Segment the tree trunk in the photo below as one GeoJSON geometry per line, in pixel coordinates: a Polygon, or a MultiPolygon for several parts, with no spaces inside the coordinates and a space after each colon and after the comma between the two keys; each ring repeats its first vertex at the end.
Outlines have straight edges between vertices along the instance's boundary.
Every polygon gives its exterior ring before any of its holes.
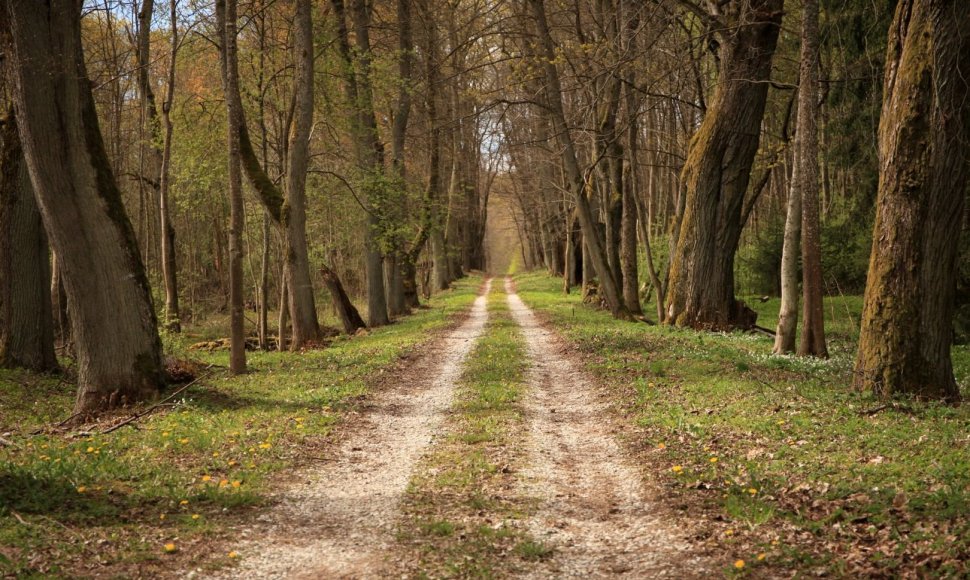
{"type": "Polygon", "coordinates": [[[288,283],[285,275],[281,273],[280,278],[279,312],[278,317],[278,333],[277,348],[281,353],[287,349],[288,339],[287,332],[289,324],[289,294],[288,283]]]}
{"type": "MultiPolygon", "coordinates": [[[[620,319],[629,320],[633,317],[622,301],[622,296],[614,278],[587,198],[588,182],[580,170],[575,148],[564,113],[561,84],[556,66],[556,49],[550,33],[542,0],[528,0],[535,18],[541,52],[541,60],[546,82],[545,87],[546,109],[562,152],[562,159],[569,185],[575,201],[580,224],[590,260],[598,278],[600,293],[614,317],[620,319]]],[[[584,268],[589,264],[584,259],[584,268]]]]}
{"type": "Polygon", "coordinates": [[[0,34],[8,39],[4,50],[13,83],[21,140],[35,193],[50,241],[62,267],[76,344],[79,390],[75,410],[79,413],[89,413],[153,397],[164,382],[160,339],[148,284],[135,240],[134,232],[122,205],[121,196],[106,155],[81,48],[80,6],[72,0],[48,0],[42,3],[5,0],[0,5],[0,34]]]}
{"type": "MultiPolygon", "coordinates": [[[[170,0],[171,49],[169,55],[168,85],[162,106],[163,134],[162,152],[159,181],[159,194],[161,245],[161,262],[165,291],[165,325],[171,332],[181,332],[178,291],[176,252],[175,248],[176,236],[172,223],[169,199],[173,126],[171,118],[171,109],[174,98],[175,87],[176,61],[179,44],[177,20],[177,1],[170,0]]],[[[150,0],[146,0],[147,7],[150,0]]]]}
{"type": "Polygon", "coordinates": [[[331,294],[334,307],[341,321],[344,330],[346,334],[351,335],[355,333],[358,329],[365,328],[365,324],[358,311],[349,298],[337,274],[332,269],[325,265],[322,265],[320,270],[325,284],[331,294]]]}
{"type": "Polygon", "coordinates": [[[970,14],[960,0],[900,0],[890,31],[879,134],[880,174],[873,242],[863,309],[860,343],[855,369],[855,386],[885,396],[907,394],[926,399],[957,401],[960,397],[951,362],[957,249],[968,174],[967,154],[970,135],[970,108],[966,107],[967,80],[970,76],[970,14]]]}
{"type": "Polygon", "coordinates": [[[50,297],[52,307],[56,345],[68,352],[73,353],[73,347],[71,343],[70,317],[68,311],[68,306],[66,293],[63,280],[62,270],[58,262],[57,254],[51,253],[51,274],[50,297]]]}
{"type": "MultiPolygon", "coordinates": [[[[309,134],[312,127],[313,80],[312,16],[303,0],[296,3],[297,10],[294,26],[296,72],[295,125],[286,148],[286,195],[266,173],[262,162],[252,145],[237,82],[227,87],[226,98],[228,106],[235,112],[232,120],[234,133],[237,137],[240,163],[260,201],[274,222],[282,230],[284,242],[284,272],[292,272],[293,276],[288,285],[293,337],[290,348],[297,349],[305,342],[318,338],[320,332],[313,294],[305,229],[306,225],[305,179],[309,156],[309,134]],[[299,151],[291,152],[290,147],[297,147],[299,151]]],[[[238,79],[238,58],[233,58],[229,63],[233,77],[238,79]]]]}
{"type": "Polygon", "coordinates": [[[680,326],[717,330],[752,327],[757,315],[734,297],[734,259],[742,228],[741,211],[753,161],[758,148],[772,62],[782,19],[782,0],[753,0],[743,3],[731,4],[730,12],[720,16],[729,32],[720,35],[720,66],[718,83],[701,125],[692,140],[682,177],[687,186],[685,211],[671,265],[666,322],[680,326]]]}
{"type": "Polygon", "coordinates": [[[828,357],[824,329],[824,321],[819,206],[818,122],[819,106],[818,73],[819,41],[819,11],[818,0],[804,0],[803,15],[799,100],[796,136],[800,143],[796,150],[796,163],[801,167],[798,176],[800,193],[802,200],[802,248],[804,308],[802,330],[798,351],[801,356],[828,357]]]}
{"type": "Polygon", "coordinates": [[[369,35],[371,6],[365,0],[353,0],[351,7],[357,45],[355,54],[351,51],[345,6],[343,0],[332,0],[337,21],[339,49],[347,70],[346,89],[348,101],[354,110],[353,130],[357,163],[365,182],[362,199],[367,212],[364,240],[365,248],[365,268],[368,303],[368,323],[370,327],[382,326],[389,322],[384,284],[383,263],[380,247],[380,226],[377,184],[383,172],[384,147],[379,138],[374,108],[370,66],[371,62],[369,35]]]}
{"type": "Polygon", "coordinates": [[[306,227],[306,178],[309,162],[309,143],[313,120],[314,53],[311,8],[311,0],[296,0],[294,20],[295,98],[294,118],[289,137],[286,177],[286,196],[281,213],[281,224],[284,234],[284,267],[289,284],[289,301],[293,331],[289,348],[295,352],[308,343],[320,339],[320,330],[310,273],[306,227]]]}
{"type": "Polygon", "coordinates": [[[624,171],[620,245],[620,261],[622,277],[622,288],[624,303],[631,314],[643,316],[639,295],[639,278],[637,248],[637,232],[638,212],[637,201],[640,183],[637,161],[637,146],[639,130],[637,104],[628,86],[626,93],[627,112],[629,127],[627,131],[627,156],[623,163],[624,171]]]}
{"type": "Polygon", "coordinates": [[[267,211],[263,210],[261,257],[260,268],[259,289],[258,334],[259,348],[264,351],[269,349],[268,304],[271,233],[271,223],[267,211]]]}
{"type": "Polygon", "coordinates": [[[781,300],[775,339],[772,352],[776,354],[788,354],[795,351],[799,296],[798,261],[802,220],[802,196],[799,190],[802,165],[799,160],[802,134],[800,128],[796,134],[794,153],[795,160],[789,190],[780,272],[781,300]]]}
{"type": "Polygon", "coordinates": [[[236,0],[216,0],[217,25],[222,37],[222,69],[228,116],[228,169],[230,212],[229,254],[230,362],[230,372],[234,374],[246,373],[243,278],[243,250],[242,239],[244,224],[242,189],[240,127],[243,122],[241,100],[237,98],[239,94],[237,54],[237,19],[236,0]]]}
{"type": "Polygon", "coordinates": [[[48,243],[20,143],[15,119],[12,111],[2,123],[0,139],[0,367],[20,367],[38,371],[52,371],[58,368],[54,347],[53,313],[48,288],[51,278],[48,243]]]}

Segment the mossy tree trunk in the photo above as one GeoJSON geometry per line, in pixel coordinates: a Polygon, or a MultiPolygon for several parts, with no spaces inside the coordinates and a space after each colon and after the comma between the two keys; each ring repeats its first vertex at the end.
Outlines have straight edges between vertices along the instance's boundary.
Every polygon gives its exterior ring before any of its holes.
{"type": "Polygon", "coordinates": [[[725,6],[724,14],[709,17],[715,30],[719,30],[719,73],[717,85],[701,125],[692,139],[683,173],[686,190],[685,210],[671,264],[666,322],[682,326],[715,330],[752,326],[756,315],[734,297],[734,260],[742,229],[741,212],[753,161],[759,145],[761,123],[765,108],[772,62],[782,19],[782,0],[752,0],[748,2],[732,2],[725,6]]]}
{"type": "Polygon", "coordinates": [[[75,411],[85,414],[153,397],[164,383],[161,344],[147,280],[130,221],[126,215],[119,190],[107,158],[82,53],[79,3],[72,0],[48,0],[35,2],[4,1],[0,6],[0,32],[6,39],[4,50],[16,108],[22,145],[45,228],[62,269],[76,347],[79,388],[75,411]]]}
{"type": "Polygon", "coordinates": [[[48,291],[51,275],[48,241],[36,203],[32,186],[18,135],[15,117],[12,112],[3,121],[0,143],[0,367],[19,367],[39,371],[52,371],[58,368],[54,347],[54,335],[52,305],[48,291]]]}
{"type": "Polygon", "coordinates": [[[907,394],[926,399],[958,400],[961,396],[953,374],[951,355],[958,244],[966,192],[970,130],[970,109],[966,103],[970,73],[970,13],[961,0],[900,0],[889,34],[882,114],[879,127],[880,173],[873,242],[866,288],[859,349],[855,369],[855,386],[885,396],[907,394]]]}

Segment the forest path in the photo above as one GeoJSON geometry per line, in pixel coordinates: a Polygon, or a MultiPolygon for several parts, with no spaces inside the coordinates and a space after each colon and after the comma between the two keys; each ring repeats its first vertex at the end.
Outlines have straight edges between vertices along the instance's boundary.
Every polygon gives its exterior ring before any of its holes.
{"type": "Polygon", "coordinates": [[[375,394],[371,407],[364,410],[358,424],[340,445],[333,458],[311,471],[300,474],[303,485],[295,485],[281,494],[278,505],[261,517],[255,526],[240,531],[247,542],[238,551],[248,554],[238,567],[224,572],[225,578],[373,578],[395,541],[395,528],[401,499],[406,489],[415,463],[437,435],[451,404],[464,360],[483,331],[487,316],[486,300],[492,282],[488,280],[465,321],[458,328],[435,340],[420,354],[403,375],[375,394]]]}
{"type": "Polygon", "coordinates": [[[515,292],[511,278],[506,278],[505,285],[510,311],[525,337],[531,363],[528,394],[523,402],[529,419],[529,446],[522,484],[524,494],[539,500],[538,510],[527,524],[530,534],[544,545],[553,549],[552,556],[527,575],[536,578],[698,577],[704,575],[706,568],[702,559],[690,551],[691,546],[670,521],[665,521],[657,499],[650,497],[640,473],[630,462],[617,442],[609,408],[597,395],[589,378],[565,355],[554,333],[545,328],[515,292]]]}

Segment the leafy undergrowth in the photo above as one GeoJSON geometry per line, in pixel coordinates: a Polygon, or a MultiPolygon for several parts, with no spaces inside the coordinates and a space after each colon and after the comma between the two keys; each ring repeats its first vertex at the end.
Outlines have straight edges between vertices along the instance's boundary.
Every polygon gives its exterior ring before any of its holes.
{"type": "Polygon", "coordinates": [[[218,567],[236,556],[228,527],[253,516],[253,507],[266,504],[269,491],[295,467],[319,455],[344,413],[355,406],[391,365],[437,331],[449,325],[473,300],[481,278],[471,277],[456,284],[456,289],[431,299],[430,308],[362,336],[336,339],[329,348],[293,353],[249,352],[250,374],[233,377],[226,372],[227,352],[193,352],[215,371],[185,392],[173,405],[109,434],[99,434],[104,424],[32,436],[33,430],[56,423],[70,414],[74,393],[73,386],[56,378],[0,370],[0,432],[12,445],[0,447],[0,576],[152,576],[178,569],[218,567]]]}
{"type": "Polygon", "coordinates": [[[524,340],[507,310],[506,297],[499,284],[494,284],[489,299],[489,317],[484,333],[469,355],[456,395],[454,409],[445,430],[448,435],[437,442],[422,460],[411,480],[402,508],[403,516],[397,537],[412,556],[402,563],[408,575],[423,577],[491,578],[507,576],[531,561],[545,557],[549,550],[532,540],[518,524],[527,505],[515,493],[517,465],[522,456],[524,420],[519,402],[525,388],[524,375],[527,365],[524,340]]]}
{"type": "MultiPolygon", "coordinates": [[[[668,492],[664,500],[678,507],[700,527],[696,536],[721,554],[728,574],[826,573],[841,576],[962,576],[970,570],[970,409],[904,401],[892,407],[849,388],[861,302],[856,297],[836,298],[826,304],[833,356],[829,361],[770,355],[771,338],[746,333],[716,334],[613,321],[608,313],[583,306],[577,293],[564,297],[559,280],[528,273],[517,280],[521,298],[557,327],[612,396],[631,429],[628,443],[644,467],[668,492]]],[[[970,351],[966,346],[955,349],[954,364],[964,397],[970,396],[970,351]]],[[[753,305],[763,310],[762,325],[771,326],[777,301],[753,305]]]]}

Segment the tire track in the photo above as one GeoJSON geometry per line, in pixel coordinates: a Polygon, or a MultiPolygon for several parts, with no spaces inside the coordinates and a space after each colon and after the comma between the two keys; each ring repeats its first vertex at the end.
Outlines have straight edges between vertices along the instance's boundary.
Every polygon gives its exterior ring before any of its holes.
{"type": "Polygon", "coordinates": [[[376,395],[373,406],[360,417],[361,423],[342,444],[332,459],[302,476],[306,483],[286,491],[272,510],[260,517],[260,525],[240,531],[248,541],[237,550],[244,558],[238,567],[225,571],[224,578],[381,578],[385,560],[395,543],[394,531],[400,503],[415,464],[437,434],[451,403],[464,360],[483,331],[487,316],[486,300],[491,284],[489,279],[465,321],[460,327],[434,342],[400,378],[376,395]]]}
{"type": "Polygon", "coordinates": [[[525,494],[538,500],[538,511],[526,525],[536,539],[554,550],[551,557],[524,577],[590,578],[697,577],[705,574],[704,560],[691,552],[689,543],[677,533],[674,522],[664,521],[656,502],[645,491],[640,473],[628,462],[612,434],[608,407],[597,397],[587,377],[561,352],[552,333],[544,329],[531,310],[515,293],[511,279],[505,280],[510,311],[521,327],[533,365],[530,371],[530,389],[524,401],[530,420],[530,439],[523,484],[525,494]]]}

